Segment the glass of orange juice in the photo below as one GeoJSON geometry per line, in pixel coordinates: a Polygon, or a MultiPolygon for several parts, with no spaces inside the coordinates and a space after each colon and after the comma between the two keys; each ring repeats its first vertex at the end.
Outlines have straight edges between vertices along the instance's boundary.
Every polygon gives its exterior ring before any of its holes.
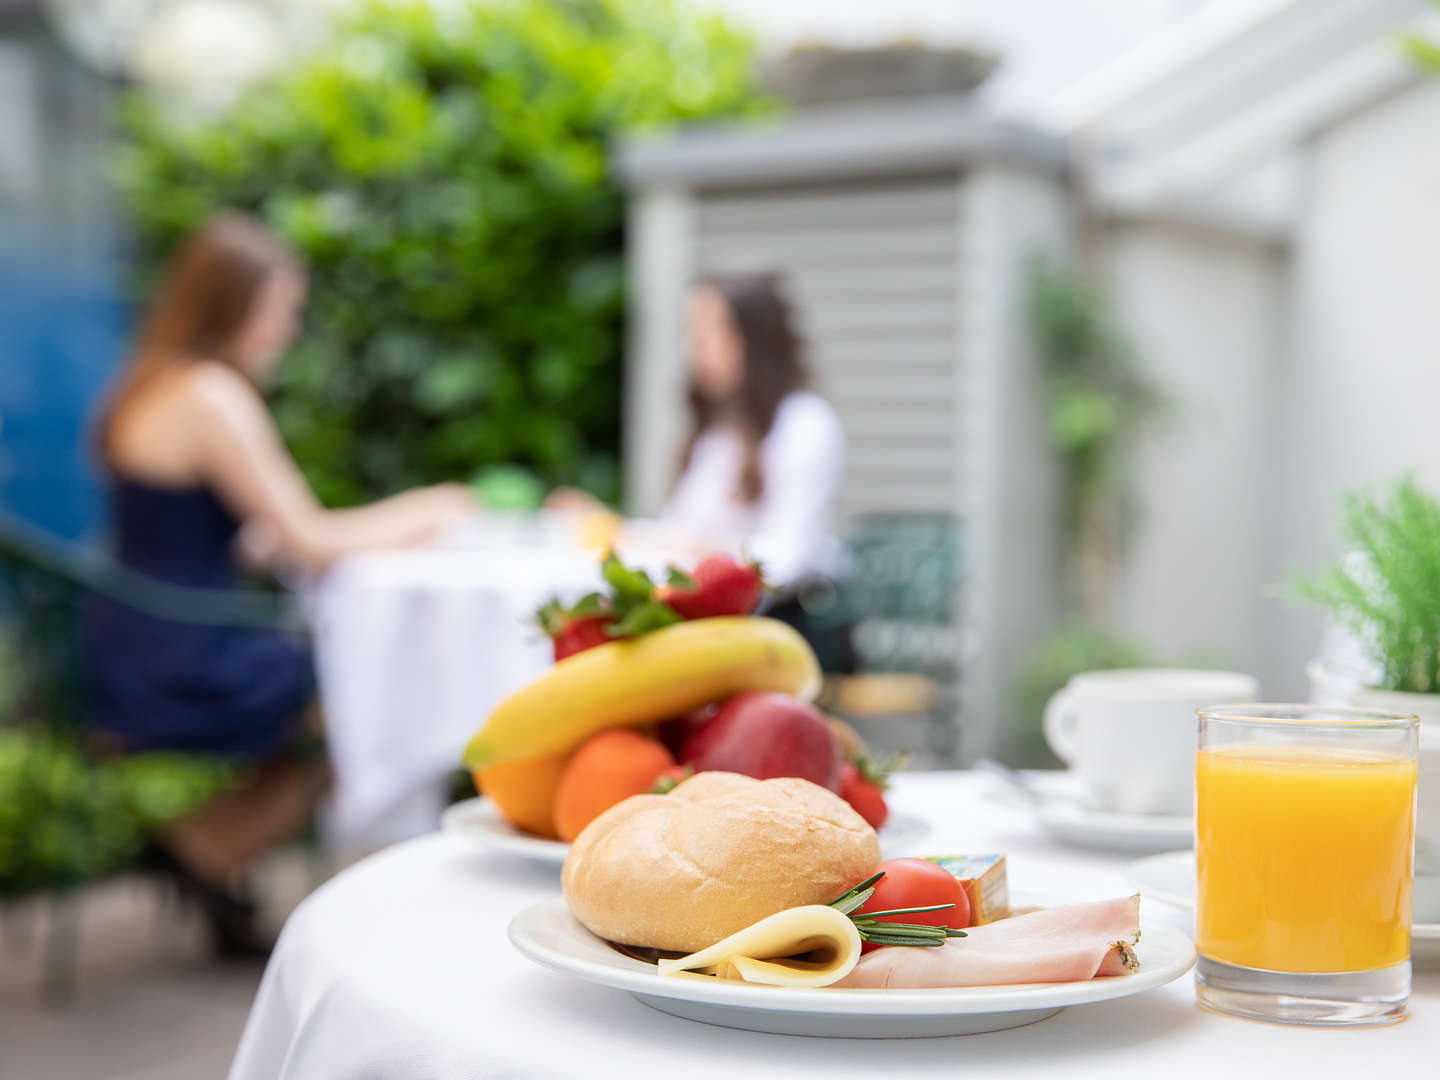
{"type": "Polygon", "coordinates": [[[1197,942],[1197,994],[1201,1004],[1214,1011],[1269,1021],[1329,1025],[1387,1023],[1403,1018],[1410,991],[1410,930],[1418,718],[1401,714],[1306,705],[1243,705],[1200,709],[1196,774],[1197,942]]]}

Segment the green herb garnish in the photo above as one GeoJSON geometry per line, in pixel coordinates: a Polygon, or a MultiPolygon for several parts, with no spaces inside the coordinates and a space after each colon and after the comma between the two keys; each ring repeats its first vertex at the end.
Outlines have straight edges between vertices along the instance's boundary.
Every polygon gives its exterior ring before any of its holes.
{"type": "Polygon", "coordinates": [[[876,945],[932,947],[942,945],[947,939],[968,937],[965,931],[949,927],[921,924],[877,921],[882,917],[929,912],[953,908],[954,904],[945,904],[870,912],[855,914],[858,910],[873,897],[876,883],[885,876],[885,871],[880,871],[860,883],[828,905],[848,916],[856,926],[862,940],[876,945]]]}

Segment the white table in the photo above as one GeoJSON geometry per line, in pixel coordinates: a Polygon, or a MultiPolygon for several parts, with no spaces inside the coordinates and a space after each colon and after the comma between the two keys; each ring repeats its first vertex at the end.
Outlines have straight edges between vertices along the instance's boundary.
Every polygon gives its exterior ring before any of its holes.
{"type": "MultiPolygon", "coordinates": [[[[1440,1048],[1440,974],[1417,974],[1409,1019],[1393,1027],[1344,1031],[1295,1029],[1217,1017],[1197,1009],[1190,976],[1147,995],[1070,1009],[1031,1027],[961,1038],[890,1041],[805,1039],[714,1028],[655,1012],[628,995],[541,969],[515,952],[504,936],[514,913],[559,891],[556,869],[474,851],[447,835],[433,835],[392,848],[349,869],[305,901],[288,922],[265,975],[231,1072],[231,1080],[467,1079],[502,1076],[751,1077],[1096,1077],[1175,1078],[1429,1076],[1440,1048]]],[[[1014,888],[1086,899],[1124,894],[1126,857],[1066,849],[1036,833],[1024,812],[996,798],[992,779],[965,772],[899,776],[892,801],[896,810],[925,816],[936,828],[915,853],[1006,852],[1014,888]]],[[[1188,917],[1168,909],[1146,913],[1188,928],[1188,917]]]]}
{"type": "Polygon", "coordinates": [[[540,674],[552,661],[551,643],[537,627],[527,624],[539,606],[556,594],[569,601],[602,585],[595,555],[570,547],[493,545],[365,553],[342,559],[307,592],[328,750],[337,780],[326,821],[328,837],[340,848],[399,839],[435,828],[441,807],[441,780],[458,765],[462,749],[496,702],[540,674]]]}
{"type": "MultiPolygon", "coordinates": [[[[329,752],[337,783],[325,819],[327,837],[335,848],[361,848],[404,839],[432,830],[438,824],[445,778],[458,764],[463,747],[498,701],[542,673],[553,662],[550,642],[531,621],[537,608],[556,595],[568,603],[602,587],[598,553],[577,547],[581,525],[571,516],[545,513],[534,515],[474,515],[434,547],[358,554],[339,559],[322,578],[302,588],[314,633],[315,656],[329,752]]],[[[687,561],[684,555],[654,545],[655,529],[631,522],[619,543],[624,559],[658,574],[673,559],[687,561]]]]}

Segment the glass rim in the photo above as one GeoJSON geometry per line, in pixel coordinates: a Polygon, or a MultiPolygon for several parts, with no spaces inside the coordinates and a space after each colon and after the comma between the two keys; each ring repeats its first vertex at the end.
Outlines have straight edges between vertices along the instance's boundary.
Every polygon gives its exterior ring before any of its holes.
{"type": "Polygon", "coordinates": [[[1311,703],[1239,703],[1208,706],[1195,710],[1200,721],[1217,721],[1255,726],[1286,725],[1300,727],[1365,729],[1370,730],[1400,730],[1420,727],[1419,715],[1369,707],[1320,705],[1311,703]],[[1263,711],[1296,713],[1313,715],[1260,715],[1263,711]]]}

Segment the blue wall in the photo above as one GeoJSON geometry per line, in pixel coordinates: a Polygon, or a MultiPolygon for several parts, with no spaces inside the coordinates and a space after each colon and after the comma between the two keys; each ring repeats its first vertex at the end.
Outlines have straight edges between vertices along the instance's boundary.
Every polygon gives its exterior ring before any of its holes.
{"type": "Polygon", "coordinates": [[[7,254],[0,262],[0,506],[62,535],[76,539],[99,530],[103,510],[90,452],[87,421],[97,395],[121,359],[128,341],[131,313],[118,294],[116,269],[111,265],[81,270],[52,266],[7,254]]]}

